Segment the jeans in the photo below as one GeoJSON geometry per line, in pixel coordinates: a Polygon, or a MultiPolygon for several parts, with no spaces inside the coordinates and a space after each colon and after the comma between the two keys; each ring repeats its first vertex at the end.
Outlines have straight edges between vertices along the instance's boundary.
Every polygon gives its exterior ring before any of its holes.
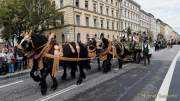
{"type": "Polygon", "coordinates": [[[21,70],[22,68],[22,62],[23,61],[19,60],[17,62],[17,70],[21,70]]]}
{"type": "Polygon", "coordinates": [[[2,64],[0,62],[0,75],[1,75],[3,71],[2,70],[2,64]]]}
{"type": "Polygon", "coordinates": [[[14,64],[10,63],[8,63],[8,72],[10,73],[14,73],[14,64]]]}

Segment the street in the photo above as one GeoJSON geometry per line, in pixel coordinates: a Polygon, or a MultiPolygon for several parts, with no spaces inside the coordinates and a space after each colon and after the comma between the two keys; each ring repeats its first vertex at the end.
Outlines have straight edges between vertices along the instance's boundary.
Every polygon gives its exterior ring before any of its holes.
{"type": "Polygon", "coordinates": [[[125,64],[121,70],[115,70],[116,66],[116,61],[112,61],[113,65],[112,71],[106,74],[104,74],[97,70],[97,63],[93,62],[92,65],[92,70],[86,71],[87,77],[85,81],[80,85],[76,85],[76,80],[69,79],[66,81],[61,81],[62,71],[59,71],[57,78],[58,78],[58,89],[55,91],[51,90],[50,87],[52,83],[50,76],[49,75],[47,79],[48,85],[48,91],[46,96],[42,96],[40,92],[40,86],[30,78],[29,73],[15,77],[3,79],[0,80],[0,101],[180,101],[180,89],[179,91],[180,84],[179,76],[180,66],[180,56],[179,49],[180,51],[180,46],[174,46],[173,48],[160,50],[152,54],[152,56],[150,65],[144,66],[142,61],[139,65],[134,63],[125,64]]]}

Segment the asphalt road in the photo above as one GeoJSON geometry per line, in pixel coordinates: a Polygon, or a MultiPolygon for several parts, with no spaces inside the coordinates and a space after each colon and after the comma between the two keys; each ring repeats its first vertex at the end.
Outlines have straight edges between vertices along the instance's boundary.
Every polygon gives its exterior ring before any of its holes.
{"type": "MultiPolygon", "coordinates": [[[[144,66],[143,63],[139,64],[126,64],[122,70],[113,70],[107,74],[103,74],[97,70],[96,62],[92,64],[93,69],[86,72],[87,78],[82,85],[76,85],[76,80],[69,79],[66,82],[61,80],[61,71],[58,75],[58,83],[59,85],[57,91],[52,91],[50,88],[52,82],[49,76],[47,80],[48,84],[48,92],[46,96],[42,96],[40,92],[40,88],[37,83],[32,80],[29,76],[29,74],[23,75],[18,77],[2,79],[0,81],[0,101],[153,101],[157,100],[157,96],[159,93],[162,86],[167,73],[171,66],[172,61],[179,51],[180,50],[180,46],[175,46],[171,49],[166,49],[155,52],[152,56],[151,60],[151,64],[147,66],[144,66]]],[[[168,92],[169,96],[167,96],[167,101],[180,101],[180,92],[179,88],[180,82],[179,78],[180,74],[178,71],[180,71],[180,58],[178,58],[176,64],[175,62],[175,67],[170,85],[168,92]]],[[[116,68],[116,62],[113,62],[113,67],[116,68]]]]}

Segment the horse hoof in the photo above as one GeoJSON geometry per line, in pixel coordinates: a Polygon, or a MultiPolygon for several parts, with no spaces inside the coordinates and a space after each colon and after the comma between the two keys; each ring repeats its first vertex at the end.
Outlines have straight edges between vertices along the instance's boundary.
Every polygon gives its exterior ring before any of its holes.
{"type": "Polygon", "coordinates": [[[54,85],[52,85],[51,88],[54,92],[57,88],[57,84],[56,86],[54,85]]]}
{"type": "Polygon", "coordinates": [[[98,67],[98,70],[101,71],[101,67],[98,67]]]}
{"type": "Polygon", "coordinates": [[[41,94],[44,96],[45,94],[46,96],[47,90],[41,90],[41,94]]]}
{"type": "Polygon", "coordinates": [[[39,85],[40,86],[43,84],[40,82],[39,85]]]}
{"type": "Polygon", "coordinates": [[[76,76],[74,75],[70,77],[73,79],[76,79],[76,76]]]}
{"type": "Polygon", "coordinates": [[[82,81],[84,80],[78,80],[76,84],[78,85],[82,84],[82,81]]]}
{"type": "Polygon", "coordinates": [[[84,79],[86,79],[86,76],[84,75],[81,77],[84,79]]]}
{"type": "Polygon", "coordinates": [[[67,77],[66,76],[62,76],[62,80],[65,80],[63,81],[67,80],[67,77]]]}

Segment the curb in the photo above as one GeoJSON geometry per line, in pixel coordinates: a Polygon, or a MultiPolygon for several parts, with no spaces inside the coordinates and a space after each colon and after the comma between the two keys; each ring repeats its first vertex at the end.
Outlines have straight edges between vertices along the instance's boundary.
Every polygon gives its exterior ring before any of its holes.
{"type": "Polygon", "coordinates": [[[19,72],[11,73],[5,74],[7,75],[0,76],[0,79],[4,79],[8,78],[15,77],[22,75],[24,75],[30,72],[30,69],[27,69],[19,72]]]}

